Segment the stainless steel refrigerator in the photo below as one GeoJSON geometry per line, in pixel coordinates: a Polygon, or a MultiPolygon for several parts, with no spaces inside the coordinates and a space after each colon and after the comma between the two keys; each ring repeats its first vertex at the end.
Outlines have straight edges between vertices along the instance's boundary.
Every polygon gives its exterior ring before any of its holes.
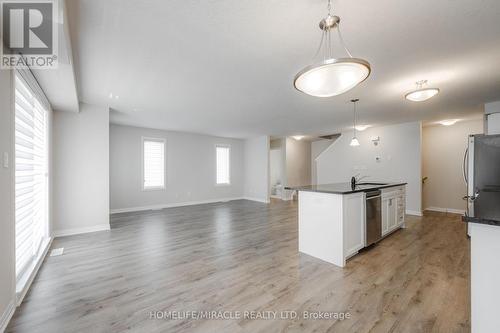
{"type": "Polygon", "coordinates": [[[468,147],[464,159],[464,178],[467,184],[467,196],[463,198],[467,200],[467,218],[479,219],[484,220],[500,221],[500,135],[470,135],[468,141],[468,147]]]}

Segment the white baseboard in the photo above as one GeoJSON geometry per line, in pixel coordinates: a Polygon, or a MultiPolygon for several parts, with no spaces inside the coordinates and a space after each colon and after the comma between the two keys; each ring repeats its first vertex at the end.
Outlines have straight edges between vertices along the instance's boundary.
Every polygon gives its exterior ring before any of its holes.
{"type": "Polygon", "coordinates": [[[246,200],[259,202],[264,203],[270,203],[270,200],[268,199],[263,200],[265,199],[263,199],[251,197],[245,197],[242,199],[246,200]]]}
{"type": "Polygon", "coordinates": [[[97,225],[89,227],[79,228],[64,229],[58,230],[53,231],[53,236],[56,237],[60,237],[73,235],[87,233],[93,232],[110,230],[110,225],[108,224],[100,224],[102,225],[97,225]]]}
{"type": "Polygon", "coordinates": [[[423,216],[422,212],[420,211],[406,210],[406,213],[407,215],[420,216],[420,217],[423,216]]]}
{"type": "Polygon", "coordinates": [[[233,197],[231,198],[221,198],[208,200],[184,202],[176,203],[160,204],[144,206],[125,208],[111,209],[110,214],[133,212],[151,210],[158,210],[166,208],[181,207],[186,206],[207,204],[220,202],[224,202],[244,199],[251,200],[243,197],[233,197]]]}
{"type": "Polygon", "coordinates": [[[12,317],[15,311],[15,304],[14,300],[11,300],[11,301],[7,306],[4,312],[0,318],[0,332],[2,332],[3,333],[6,329],[10,320],[12,317]]]}
{"type": "Polygon", "coordinates": [[[448,208],[434,207],[428,207],[424,210],[439,212],[450,213],[464,215],[466,211],[464,210],[448,208]]]}

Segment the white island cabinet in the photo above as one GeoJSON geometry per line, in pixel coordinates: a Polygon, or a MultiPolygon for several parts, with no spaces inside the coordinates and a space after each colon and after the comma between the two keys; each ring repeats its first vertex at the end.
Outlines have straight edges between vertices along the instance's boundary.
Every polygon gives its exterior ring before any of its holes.
{"type": "Polygon", "coordinates": [[[405,184],[384,184],[383,186],[361,185],[352,188],[350,183],[341,183],[337,184],[313,185],[288,189],[298,190],[298,217],[299,221],[298,225],[299,251],[341,267],[345,266],[347,259],[366,246],[366,191],[381,190],[380,212],[379,238],[384,237],[404,225],[405,213],[405,184]]]}
{"type": "Polygon", "coordinates": [[[500,297],[500,261],[498,258],[500,251],[500,221],[491,222],[486,220],[471,218],[471,221],[477,220],[479,223],[469,223],[469,231],[471,242],[471,256],[470,260],[471,266],[471,333],[496,332],[500,332],[500,319],[498,315],[498,301],[500,297]]]}
{"type": "Polygon", "coordinates": [[[345,266],[345,262],[347,258],[355,254],[365,246],[365,196],[364,192],[342,195],[335,194],[299,191],[299,251],[318,258],[341,267],[345,266]]]}

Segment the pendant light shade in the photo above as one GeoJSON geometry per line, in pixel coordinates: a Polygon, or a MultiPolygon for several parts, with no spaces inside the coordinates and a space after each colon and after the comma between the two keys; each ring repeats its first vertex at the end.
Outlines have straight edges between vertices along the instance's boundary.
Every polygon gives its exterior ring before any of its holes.
{"type": "Polygon", "coordinates": [[[331,97],[341,94],[350,90],[368,77],[370,73],[370,67],[369,63],[361,59],[353,58],[341,58],[339,59],[329,59],[317,64],[311,65],[303,69],[296,75],[294,84],[297,89],[309,95],[317,97],[331,97]]]}
{"type": "Polygon", "coordinates": [[[350,143],[350,146],[360,146],[360,144],[357,138],[355,137],[353,137],[350,143]]]}
{"type": "Polygon", "coordinates": [[[405,95],[405,98],[411,101],[417,102],[421,102],[429,99],[433,97],[439,93],[441,91],[437,88],[423,88],[423,86],[427,84],[427,80],[424,80],[416,82],[417,88],[417,89],[405,95]]]}
{"type": "Polygon", "coordinates": [[[320,22],[319,26],[322,31],[322,35],[319,47],[314,58],[316,59],[321,53],[323,58],[304,68],[295,76],[294,85],[296,89],[309,95],[317,97],[330,97],[342,94],[350,90],[369,77],[371,70],[370,64],[365,60],[353,57],[345,45],[340,30],[340,17],[330,15],[331,5],[331,0],[328,0],[328,15],[320,22]],[[348,56],[344,58],[333,58],[332,48],[331,32],[336,29],[337,31],[339,40],[348,56]]]}

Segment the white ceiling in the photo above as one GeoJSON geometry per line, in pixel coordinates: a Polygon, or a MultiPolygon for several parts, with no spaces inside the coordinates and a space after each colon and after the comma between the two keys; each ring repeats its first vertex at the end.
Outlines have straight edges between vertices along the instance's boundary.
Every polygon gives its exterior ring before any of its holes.
{"type": "MultiPolygon", "coordinates": [[[[279,136],[283,135],[332,133],[349,127],[352,120],[351,98],[359,96],[359,122],[375,125],[420,120],[429,122],[443,119],[477,117],[482,111],[482,103],[500,99],[500,0],[426,0],[412,1],[390,0],[334,0],[334,13],[341,17],[343,37],[354,56],[366,59],[371,63],[372,73],[368,80],[344,95],[323,99],[308,96],[295,90],[292,81],[297,71],[309,64],[319,43],[320,33],[317,23],[326,13],[326,0],[243,0],[168,0],[101,0],[97,1],[69,0],[68,7],[80,98],[83,102],[111,106],[111,122],[116,123],[234,137],[246,137],[265,134],[279,136]],[[431,85],[441,88],[441,94],[427,102],[417,103],[406,101],[403,95],[414,88],[414,82],[426,78],[431,85]],[[109,92],[120,98],[109,99],[109,92]]],[[[335,49],[338,56],[344,56],[338,45],[335,49]]]]}

